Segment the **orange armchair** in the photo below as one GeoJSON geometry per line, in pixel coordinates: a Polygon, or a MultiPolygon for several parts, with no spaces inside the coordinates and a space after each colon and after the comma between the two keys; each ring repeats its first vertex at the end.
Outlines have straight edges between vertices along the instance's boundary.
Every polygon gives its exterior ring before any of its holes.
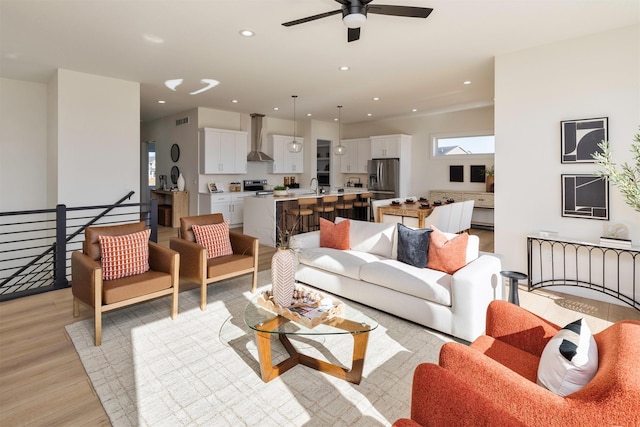
{"type": "Polygon", "coordinates": [[[167,248],[150,241],[148,242],[149,256],[149,270],[143,273],[110,280],[103,279],[102,253],[98,236],[122,236],[146,230],[145,222],[111,226],[102,226],[90,227],[85,230],[85,238],[81,251],[74,251],[71,258],[72,276],[73,316],[78,318],[80,302],[94,310],[95,346],[101,345],[102,327],[102,313],[115,309],[167,295],[172,295],[171,318],[176,319],[178,311],[179,268],[179,254],[167,248]]]}
{"type": "Polygon", "coordinates": [[[594,335],[598,349],[599,363],[598,370],[592,380],[580,390],[564,397],[558,395],[536,384],[538,364],[545,345],[561,327],[545,320],[519,307],[504,301],[493,301],[489,306],[487,314],[487,333],[468,346],[458,343],[447,343],[441,348],[439,364],[421,364],[416,368],[412,390],[411,419],[400,419],[393,425],[399,427],[461,425],[538,426],[640,426],[640,356],[637,348],[640,341],[640,321],[621,321],[594,335]]]}
{"type": "Polygon", "coordinates": [[[182,217],[178,238],[170,238],[170,248],[180,253],[180,277],[198,283],[201,288],[201,301],[200,306],[202,310],[206,310],[207,298],[207,284],[246,274],[252,273],[252,286],[251,291],[255,293],[257,285],[259,239],[238,232],[230,231],[229,233],[233,254],[210,259],[207,259],[207,252],[206,248],[196,243],[192,225],[205,225],[222,223],[224,219],[222,214],[216,213],[206,215],[182,217]]]}

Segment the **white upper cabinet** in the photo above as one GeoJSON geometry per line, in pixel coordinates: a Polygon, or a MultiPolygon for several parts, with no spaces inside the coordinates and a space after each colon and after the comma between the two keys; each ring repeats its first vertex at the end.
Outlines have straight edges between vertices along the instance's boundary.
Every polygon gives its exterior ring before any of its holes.
{"type": "MultiPolygon", "coordinates": [[[[267,154],[271,156],[275,161],[269,163],[269,173],[304,173],[304,149],[298,153],[293,153],[288,150],[288,144],[293,140],[293,136],[274,135],[270,135],[268,144],[267,145],[267,154]]],[[[304,144],[304,138],[296,137],[297,141],[304,144]]]]}
{"type": "Polygon", "coordinates": [[[199,133],[201,146],[200,159],[200,172],[204,174],[243,174],[247,173],[247,132],[207,128],[202,128],[199,133]]]}
{"type": "Polygon", "coordinates": [[[374,136],[370,137],[371,143],[371,158],[401,158],[410,153],[410,148],[411,136],[399,134],[400,135],[394,135],[374,136]]]}
{"type": "Polygon", "coordinates": [[[369,138],[362,138],[360,139],[343,140],[342,143],[346,149],[346,153],[341,156],[341,173],[367,173],[367,163],[371,158],[371,143],[369,138]]]}

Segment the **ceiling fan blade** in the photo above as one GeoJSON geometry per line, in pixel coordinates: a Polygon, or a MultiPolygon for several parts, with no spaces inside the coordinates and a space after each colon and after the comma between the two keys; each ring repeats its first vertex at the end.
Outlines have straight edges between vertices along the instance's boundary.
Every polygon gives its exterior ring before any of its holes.
{"type": "Polygon", "coordinates": [[[376,4],[372,4],[368,6],[368,12],[370,13],[387,15],[407,17],[423,18],[427,18],[433,10],[432,8],[427,8],[408,6],[384,5],[376,4]]]}
{"type": "Polygon", "coordinates": [[[360,28],[348,28],[348,42],[359,40],[360,36],[360,28]]]}
{"type": "Polygon", "coordinates": [[[287,27],[304,23],[323,18],[338,14],[342,12],[342,9],[338,9],[333,11],[327,12],[321,14],[315,15],[300,19],[283,23],[282,25],[286,27],[287,27]]]}

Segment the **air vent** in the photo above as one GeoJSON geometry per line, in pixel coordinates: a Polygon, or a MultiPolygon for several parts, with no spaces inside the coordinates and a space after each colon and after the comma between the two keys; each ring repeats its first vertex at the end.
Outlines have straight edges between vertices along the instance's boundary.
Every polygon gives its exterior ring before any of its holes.
{"type": "Polygon", "coordinates": [[[176,126],[182,125],[184,124],[188,124],[189,122],[189,117],[184,117],[186,118],[183,118],[176,120],[176,126]]]}

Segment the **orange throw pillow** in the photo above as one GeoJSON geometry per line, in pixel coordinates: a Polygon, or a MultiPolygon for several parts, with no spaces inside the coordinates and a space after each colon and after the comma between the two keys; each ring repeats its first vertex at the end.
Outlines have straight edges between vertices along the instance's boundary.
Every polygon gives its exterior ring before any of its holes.
{"type": "Polygon", "coordinates": [[[336,224],[323,218],[320,218],[320,246],[323,247],[345,250],[350,249],[350,220],[344,220],[337,224],[336,224]]]}
{"type": "Polygon", "coordinates": [[[207,258],[210,259],[223,256],[232,255],[233,251],[230,240],[229,233],[229,222],[225,220],[224,222],[215,224],[203,225],[193,225],[192,228],[197,243],[207,249],[207,258]]]}
{"type": "Polygon", "coordinates": [[[134,275],[141,274],[149,270],[149,250],[148,243],[151,230],[147,229],[142,231],[130,234],[117,236],[107,236],[99,235],[98,238],[101,248],[101,261],[103,280],[112,280],[134,275]]]}
{"type": "Polygon", "coordinates": [[[430,236],[430,242],[429,246],[427,268],[445,272],[448,274],[452,274],[466,265],[466,253],[469,237],[468,233],[462,233],[448,240],[446,235],[444,234],[434,226],[430,226],[433,230],[430,236]]]}

